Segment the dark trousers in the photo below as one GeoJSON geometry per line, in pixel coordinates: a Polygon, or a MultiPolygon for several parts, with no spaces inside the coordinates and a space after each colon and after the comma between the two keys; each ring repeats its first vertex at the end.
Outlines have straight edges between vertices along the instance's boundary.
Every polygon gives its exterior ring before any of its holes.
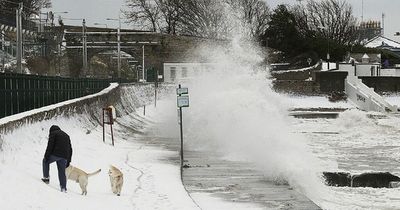
{"type": "Polygon", "coordinates": [[[58,176],[60,184],[61,189],[66,189],[66,176],[65,172],[67,161],[66,159],[52,155],[50,155],[50,156],[47,160],[45,159],[44,158],[42,163],[43,169],[43,177],[45,178],[49,178],[49,174],[50,166],[51,163],[56,162],[57,164],[58,172],[58,176]]]}

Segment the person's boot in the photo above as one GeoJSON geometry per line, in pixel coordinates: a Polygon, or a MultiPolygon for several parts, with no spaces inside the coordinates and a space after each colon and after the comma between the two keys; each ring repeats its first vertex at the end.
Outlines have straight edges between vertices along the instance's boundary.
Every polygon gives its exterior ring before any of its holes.
{"type": "Polygon", "coordinates": [[[67,193],[67,189],[65,188],[61,188],[61,192],[67,193]]]}
{"type": "Polygon", "coordinates": [[[49,184],[49,178],[43,178],[41,179],[44,183],[49,184]]]}

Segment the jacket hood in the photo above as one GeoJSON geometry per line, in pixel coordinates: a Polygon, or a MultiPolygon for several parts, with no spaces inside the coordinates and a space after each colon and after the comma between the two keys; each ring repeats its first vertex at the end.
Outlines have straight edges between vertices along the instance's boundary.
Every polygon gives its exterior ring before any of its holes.
{"type": "Polygon", "coordinates": [[[49,130],[50,133],[58,130],[62,130],[56,125],[52,125],[50,128],[50,132],[49,130]]]}

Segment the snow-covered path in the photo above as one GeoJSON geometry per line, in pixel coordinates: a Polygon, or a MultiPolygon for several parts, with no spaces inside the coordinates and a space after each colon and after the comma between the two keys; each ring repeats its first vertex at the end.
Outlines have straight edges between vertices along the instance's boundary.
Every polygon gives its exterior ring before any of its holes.
{"type": "Polygon", "coordinates": [[[0,198],[0,209],[7,209],[198,209],[186,192],[180,180],[179,166],[168,159],[172,156],[177,156],[177,152],[166,151],[162,148],[144,144],[139,141],[141,137],[139,128],[144,128],[152,123],[134,112],[119,118],[115,128],[115,147],[111,146],[110,137],[106,137],[106,143],[102,143],[102,127],[98,125],[88,113],[78,114],[71,117],[58,116],[48,120],[24,125],[11,133],[2,136],[3,141],[2,150],[0,154],[0,177],[1,181],[0,198]],[[89,178],[88,195],[82,196],[79,184],[69,180],[67,185],[68,193],[61,193],[59,189],[56,164],[51,165],[50,174],[51,180],[49,185],[44,184],[40,179],[42,175],[41,163],[47,143],[48,129],[52,124],[57,124],[70,135],[74,152],[71,164],[80,168],[87,172],[92,172],[98,169],[102,169],[101,173],[89,178]],[[119,167],[124,174],[124,185],[120,197],[112,194],[108,174],[109,164],[119,167]]]}
{"type": "Polygon", "coordinates": [[[183,187],[179,178],[179,167],[161,160],[176,154],[153,147],[134,142],[136,137],[117,132],[115,149],[109,143],[103,144],[101,137],[101,126],[90,130],[82,129],[75,119],[58,119],[50,121],[27,126],[5,137],[4,151],[1,156],[0,175],[2,182],[2,190],[0,190],[0,202],[3,209],[196,209],[183,187]],[[71,135],[74,152],[72,164],[88,172],[94,171],[101,167],[102,172],[98,175],[89,178],[88,196],[80,195],[81,191],[78,184],[71,181],[68,182],[68,194],[59,192],[56,164],[51,164],[51,182],[48,187],[40,181],[41,175],[41,161],[46,145],[47,129],[51,124],[59,124],[65,131],[71,135]],[[121,198],[112,194],[107,173],[109,163],[119,167],[124,173],[125,181],[121,198]]]}

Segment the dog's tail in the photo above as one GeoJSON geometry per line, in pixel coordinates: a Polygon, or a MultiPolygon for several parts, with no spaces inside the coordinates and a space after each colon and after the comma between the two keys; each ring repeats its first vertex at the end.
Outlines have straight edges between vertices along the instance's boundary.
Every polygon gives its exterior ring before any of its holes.
{"type": "Polygon", "coordinates": [[[101,172],[101,169],[98,170],[92,173],[88,173],[88,177],[91,176],[95,175],[101,172]]]}

